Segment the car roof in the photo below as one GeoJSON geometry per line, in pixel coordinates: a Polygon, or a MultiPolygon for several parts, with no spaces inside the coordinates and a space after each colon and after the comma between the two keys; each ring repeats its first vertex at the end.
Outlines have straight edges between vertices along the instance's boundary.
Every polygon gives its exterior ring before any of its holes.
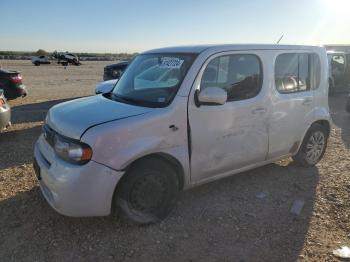
{"type": "Polygon", "coordinates": [[[152,53],[196,53],[198,54],[211,49],[216,51],[220,51],[220,50],[224,51],[229,50],[235,51],[244,50],[309,50],[323,48],[325,47],[318,46],[296,45],[290,45],[268,44],[224,44],[222,45],[203,45],[187,46],[169,47],[150,50],[143,53],[143,54],[152,53]]]}

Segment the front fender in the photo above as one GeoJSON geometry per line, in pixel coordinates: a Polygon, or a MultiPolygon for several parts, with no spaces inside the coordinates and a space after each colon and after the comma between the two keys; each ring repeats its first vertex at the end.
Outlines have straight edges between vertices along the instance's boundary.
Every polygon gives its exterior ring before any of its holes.
{"type": "Polygon", "coordinates": [[[156,109],[146,114],[119,120],[99,125],[87,130],[86,133],[82,136],[81,140],[92,148],[93,152],[92,160],[96,162],[107,166],[115,170],[123,170],[133,162],[145,156],[156,154],[164,154],[176,159],[181,165],[185,174],[185,185],[189,176],[189,159],[188,146],[187,125],[186,98],[180,98],[176,104],[176,108],[168,108],[156,109]]]}

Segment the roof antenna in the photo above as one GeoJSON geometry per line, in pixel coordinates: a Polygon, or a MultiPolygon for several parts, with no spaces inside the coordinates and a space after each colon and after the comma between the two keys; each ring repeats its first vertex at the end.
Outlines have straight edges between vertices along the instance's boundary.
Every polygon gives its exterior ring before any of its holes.
{"type": "Polygon", "coordinates": [[[283,33],[282,35],[279,39],[276,44],[279,44],[282,39],[283,39],[284,35],[283,33]]]}

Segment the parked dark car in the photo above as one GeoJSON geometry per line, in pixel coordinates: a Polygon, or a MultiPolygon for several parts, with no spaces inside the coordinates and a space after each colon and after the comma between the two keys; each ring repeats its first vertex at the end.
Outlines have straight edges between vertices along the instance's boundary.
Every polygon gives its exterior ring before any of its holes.
{"type": "Polygon", "coordinates": [[[0,89],[2,89],[7,100],[14,99],[18,97],[23,97],[27,95],[27,90],[25,86],[22,82],[22,77],[19,71],[9,70],[0,69],[0,89]]]}
{"type": "Polygon", "coordinates": [[[115,79],[119,79],[122,74],[126,69],[129,63],[129,61],[123,61],[114,64],[108,65],[105,68],[104,66],[104,71],[103,80],[105,81],[115,79]]]}
{"type": "Polygon", "coordinates": [[[5,128],[10,125],[11,112],[10,107],[7,103],[6,99],[3,94],[3,90],[0,90],[0,130],[4,129],[5,128]]]}

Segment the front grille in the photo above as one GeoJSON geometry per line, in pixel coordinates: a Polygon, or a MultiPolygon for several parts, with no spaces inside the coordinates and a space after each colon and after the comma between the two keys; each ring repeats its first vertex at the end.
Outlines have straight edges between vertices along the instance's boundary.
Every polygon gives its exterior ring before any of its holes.
{"type": "Polygon", "coordinates": [[[109,73],[113,71],[113,69],[111,68],[104,68],[104,73],[109,73]]]}
{"type": "Polygon", "coordinates": [[[48,143],[50,145],[53,147],[54,147],[54,143],[55,131],[52,129],[46,124],[43,127],[43,134],[45,139],[48,143]]]}

